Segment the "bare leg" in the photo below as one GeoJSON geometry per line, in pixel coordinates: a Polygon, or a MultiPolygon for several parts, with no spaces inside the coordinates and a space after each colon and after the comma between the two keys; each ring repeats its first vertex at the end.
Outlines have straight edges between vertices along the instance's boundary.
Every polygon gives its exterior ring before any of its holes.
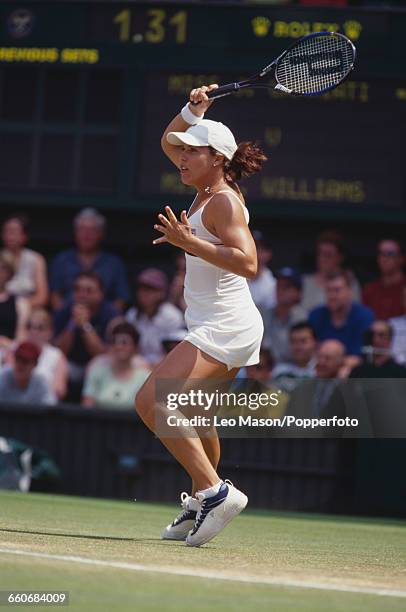
{"type": "MultiPolygon", "coordinates": [[[[194,488],[198,490],[210,487],[217,483],[220,479],[208,455],[202,442],[194,428],[181,425],[176,429],[177,437],[171,437],[161,436],[159,431],[156,431],[156,415],[160,408],[156,401],[155,388],[156,381],[160,379],[216,379],[229,380],[235,377],[238,367],[228,371],[226,365],[211,357],[188,342],[183,341],[173,349],[151,374],[138,393],[136,399],[136,410],[146,425],[159,437],[161,441],[188,473],[192,479],[194,488]]],[[[218,453],[214,441],[204,442],[214,464],[218,461],[218,453]]]]}
{"type": "MultiPolygon", "coordinates": [[[[216,471],[217,469],[220,458],[220,444],[216,429],[212,428],[208,434],[208,436],[201,436],[200,438],[205,452],[211,464],[216,471]]],[[[192,490],[191,494],[193,497],[197,490],[199,490],[195,483],[192,480],[192,490]]]]}

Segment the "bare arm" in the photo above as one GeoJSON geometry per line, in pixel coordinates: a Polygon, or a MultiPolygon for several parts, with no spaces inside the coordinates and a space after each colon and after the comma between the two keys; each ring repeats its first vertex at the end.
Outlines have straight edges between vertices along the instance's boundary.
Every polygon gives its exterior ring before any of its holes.
{"type": "Polygon", "coordinates": [[[106,348],[105,344],[99,336],[96,330],[91,326],[85,326],[81,331],[83,340],[86,348],[90,355],[93,357],[105,352],[106,348]]]}
{"type": "MultiPolygon", "coordinates": [[[[166,138],[168,133],[172,131],[183,132],[192,126],[185,121],[179,113],[169,124],[166,128],[161,139],[161,146],[164,152],[171,161],[178,167],[180,166],[181,147],[169,144],[166,138]]],[[[213,84],[208,87],[202,87],[199,91],[195,89],[190,92],[190,102],[196,102],[195,106],[189,103],[189,108],[192,113],[198,117],[202,116],[212,103],[212,101],[207,98],[201,90],[210,91],[217,88],[218,84],[213,84]]]]}
{"type": "Polygon", "coordinates": [[[181,215],[181,222],[178,222],[170,207],[166,207],[167,218],[160,214],[159,218],[163,225],[154,225],[156,229],[165,235],[161,238],[154,240],[154,245],[163,242],[169,242],[183,249],[187,252],[199,257],[212,264],[246,278],[254,278],[257,272],[257,259],[255,245],[244,216],[242,206],[236,202],[232,202],[226,195],[220,194],[212,198],[208,205],[212,205],[208,211],[209,217],[206,222],[223,243],[223,245],[216,245],[196,237],[192,234],[190,225],[184,210],[181,215]]]}
{"type": "Polygon", "coordinates": [[[52,291],[50,297],[51,306],[54,311],[56,311],[62,308],[63,306],[63,300],[59,293],[56,291],[52,291]]]}
{"type": "Polygon", "coordinates": [[[69,354],[72,348],[74,340],[75,330],[72,325],[68,325],[54,340],[54,345],[61,349],[61,350],[65,355],[69,354]]]}
{"type": "Polygon", "coordinates": [[[47,281],[46,264],[44,257],[41,255],[37,254],[37,258],[35,268],[35,285],[36,289],[34,294],[30,297],[31,306],[44,306],[48,303],[49,295],[48,285],[47,281]]]}
{"type": "Polygon", "coordinates": [[[92,407],[96,405],[96,401],[94,397],[90,396],[82,396],[80,404],[85,407],[92,407]]]}
{"type": "Polygon", "coordinates": [[[53,386],[53,390],[59,400],[63,400],[65,396],[67,391],[68,369],[68,364],[65,355],[60,355],[60,356],[57,362],[56,367],[54,374],[53,386]]]}
{"type": "Polygon", "coordinates": [[[18,297],[16,300],[17,324],[16,329],[16,341],[20,342],[26,339],[26,333],[27,325],[30,313],[30,304],[29,300],[23,297],[18,297]]]}

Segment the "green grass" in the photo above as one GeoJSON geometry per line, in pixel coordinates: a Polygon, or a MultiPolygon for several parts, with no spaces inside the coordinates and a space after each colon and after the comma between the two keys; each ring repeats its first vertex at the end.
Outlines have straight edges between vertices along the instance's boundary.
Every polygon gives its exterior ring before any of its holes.
{"type": "Polygon", "coordinates": [[[192,569],[196,571],[213,570],[220,576],[232,576],[236,580],[229,581],[96,566],[0,553],[0,590],[67,590],[71,593],[69,610],[123,610],[150,611],[212,610],[216,605],[216,612],[236,610],[272,610],[276,612],[360,611],[405,610],[406,599],[367,594],[244,583],[237,578],[247,576],[320,582],[343,586],[383,588],[406,591],[406,538],[405,523],[394,520],[379,520],[248,511],[231,523],[221,535],[200,549],[190,548],[179,542],[164,542],[159,539],[160,531],[180,509],[175,506],[32,494],[0,492],[0,547],[145,565],[192,569]]]}

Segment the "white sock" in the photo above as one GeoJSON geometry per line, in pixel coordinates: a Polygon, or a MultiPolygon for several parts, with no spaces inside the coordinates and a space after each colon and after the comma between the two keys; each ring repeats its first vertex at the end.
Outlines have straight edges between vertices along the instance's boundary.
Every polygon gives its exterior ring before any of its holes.
{"type": "Polygon", "coordinates": [[[221,479],[218,483],[206,489],[198,491],[196,495],[198,494],[199,495],[198,500],[201,495],[205,500],[205,498],[213,496],[217,494],[223,482],[221,479]]]}

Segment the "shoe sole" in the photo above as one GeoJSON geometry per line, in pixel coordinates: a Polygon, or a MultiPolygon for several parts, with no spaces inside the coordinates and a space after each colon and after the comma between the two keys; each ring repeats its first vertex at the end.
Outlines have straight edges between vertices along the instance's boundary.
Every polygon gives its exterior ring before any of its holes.
{"type": "Polygon", "coordinates": [[[240,491],[241,496],[238,504],[235,502],[231,502],[229,510],[234,513],[227,518],[218,531],[212,535],[206,538],[202,541],[198,543],[189,543],[186,537],[186,545],[193,547],[199,547],[210,541],[220,533],[230,522],[244,510],[248,503],[248,497],[240,491]]]}
{"type": "Polygon", "coordinates": [[[193,521],[189,521],[191,524],[185,534],[181,536],[182,535],[177,535],[175,534],[171,535],[170,532],[167,532],[166,529],[161,533],[161,539],[164,540],[185,541],[187,536],[189,532],[193,527],[194,523],[193,521]]]}

